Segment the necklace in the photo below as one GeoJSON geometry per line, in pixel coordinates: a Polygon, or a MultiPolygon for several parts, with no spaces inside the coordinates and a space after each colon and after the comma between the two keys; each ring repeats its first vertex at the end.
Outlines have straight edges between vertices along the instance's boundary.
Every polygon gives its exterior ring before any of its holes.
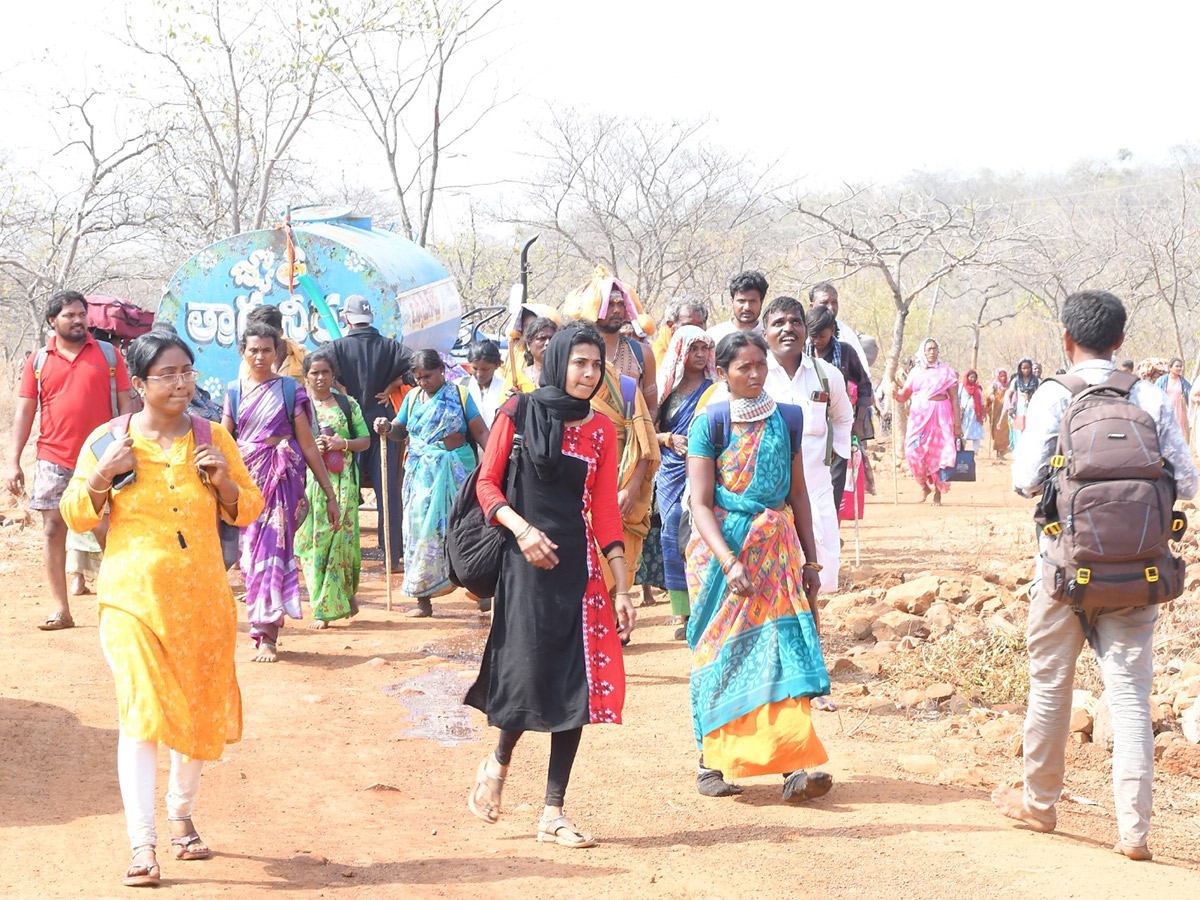
{"type": "Polygon", "coordinates": [[[730,402],[730,410],[731,422],[738,423],[753,423],[765,420],[773,414],[776,408],[776,403],[764,389],[756,398],[733,398],[730,402]]]}

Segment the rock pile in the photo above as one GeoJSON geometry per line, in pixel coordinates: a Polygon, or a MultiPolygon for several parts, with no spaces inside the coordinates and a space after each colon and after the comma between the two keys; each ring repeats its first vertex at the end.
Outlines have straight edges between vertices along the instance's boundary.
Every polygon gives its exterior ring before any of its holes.
{"type": "MultiPolygon", "coordinates": [[[[845,646],[840,655],[829,654],[830,673],[851,706],[878,714],[903,710],[968,716],[985,740],[1003,743],[1011,754],[1019,756],[1022,706],[989,703],[945,676],[912,686],[912,678],[881,680],[873,676],[893,674],[906,653],[928,649],[951,638],[969,655],[977,645],[981,654],[998,635],[1014,639],[1024,634],[1027,611],[1026,590],[1032,575],[1032,560],[1012,565],[984,561],[984,574],[965,576],[955,573],[923,572],[897,583],[834,596],[822,610],[822,627],[845,646]]],[[[1157,758],[1164,759],[1177,738],[1200,743],[1200,662],[1178,657],[1156,666],[1152,708],[1157,758]]],[[[1111,752],[1112,732],[1106,697],[1076,690],[1071,721],[1072,742],[1090,744],[1111,752]]],[[[1175,767],[1183,771],[1182,750],[1172,750],[1175,767]]],[[[1014,652],[1011,664],[1018,669],[1025,664],[1014,652]]]]}

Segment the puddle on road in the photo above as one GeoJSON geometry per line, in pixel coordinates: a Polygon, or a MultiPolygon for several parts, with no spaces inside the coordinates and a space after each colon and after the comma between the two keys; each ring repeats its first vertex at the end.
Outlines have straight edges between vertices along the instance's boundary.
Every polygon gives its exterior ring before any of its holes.
{"type": "Polygon", "coordinates": [[[401,735],[435,741],[443,746],[453,746],[466,742],[478,740],[478,732],[471,724],[469,711],[462,701],[470,682],[456,670],[434,669],[415,677],[383,687],[384,693],[399,699],[409,713],[409,720],[401,735]]]}

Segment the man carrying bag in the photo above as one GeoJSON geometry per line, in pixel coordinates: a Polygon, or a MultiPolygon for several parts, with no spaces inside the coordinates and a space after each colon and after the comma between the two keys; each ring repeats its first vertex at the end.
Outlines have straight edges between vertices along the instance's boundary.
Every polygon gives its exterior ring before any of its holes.
{"type": "Polygon", "coordinates": [[[1167,541],[1181,536],[1182,519],[1171,512],[1175,498],[1191,498],[1197,491],[1198,473],[1166,395],[1153,385],[1116,372],[1112,357],[1124,340],[1126,313],[1120,300],[1106,291],[1084,291],[1069,296],[1062,310],[1064,350],[1072,365],[1065,377],[1048,380],[1031,398],[1025,428],[1013,456],[1013,486],[1024,497],[1045,489],[1038,513],[1040,551],[1030,597],[1027,644],[1030,661],[1030,693],[1024,731],[1024,789],[1000,786],[991,797],[1002,813],[1038,831],[1053,831],[1063,784],[1075,664],[1086,639],[1097,655],[1109,699],[1114,735],[1113,772],[1115,806],[1120,840],[1113,849],[1136,861],[1151,859],[1147,841],[1152,804],[1153,740],[1149,703],[1153,674],[1153,631],[1159,604],[1179,595],[1183,580],[1183,563],[1171,554],[1167,541]]]}

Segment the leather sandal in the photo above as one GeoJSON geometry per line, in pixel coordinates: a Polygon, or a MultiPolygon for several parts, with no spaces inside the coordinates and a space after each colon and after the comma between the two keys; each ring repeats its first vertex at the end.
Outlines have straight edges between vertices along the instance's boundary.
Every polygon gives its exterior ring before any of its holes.
{"type": "Polygon", "coordinates": [[[206,846],[194,828],[189,834],[171,838],[171,844],[176,859],[185,861],[209,859],[212,855],[211,849],[206,846]]]}
{"type": "Polygon", "coordinates": [[[496,824],[499,820],[502,811],[501,800],[505,777],[491,773],[488,767],[489,761],[494,760],[494,754],[489,754],[479,763],[476,780],[468,796],[468,807],[476,817],[489,824],[496,824]],[[495,801],[479,797],[481,789],[487,792],[495,801]]]}
{"type": "Polygon", "coordinates": [[[555,843],[560,846],[577,849],[588,848],[596,846],[597,842],[593,837],[580,831],[574,822],[563,814],[550,820],[539,819],[537,842],[555,843]]]}
{"type": "Polygon", "coordinates": [[[37,629],[45,631],[52,631],[68,629],[74,627],[75,623],[70,615],[62,612],[56,612],[49,615],[47,619],[37,625],[37,629]]]}
{"type": "Polygon", "coordinates": [[[153,845],[145,845],[134,850],[130,864],[123,879],[123,885],[133,887],[156,887],[161,881],[160,868],[156,860],[151,864],[140,864],[136,862],[138,856],[148,851],[153,855],[155,849],[153,845]]]}

